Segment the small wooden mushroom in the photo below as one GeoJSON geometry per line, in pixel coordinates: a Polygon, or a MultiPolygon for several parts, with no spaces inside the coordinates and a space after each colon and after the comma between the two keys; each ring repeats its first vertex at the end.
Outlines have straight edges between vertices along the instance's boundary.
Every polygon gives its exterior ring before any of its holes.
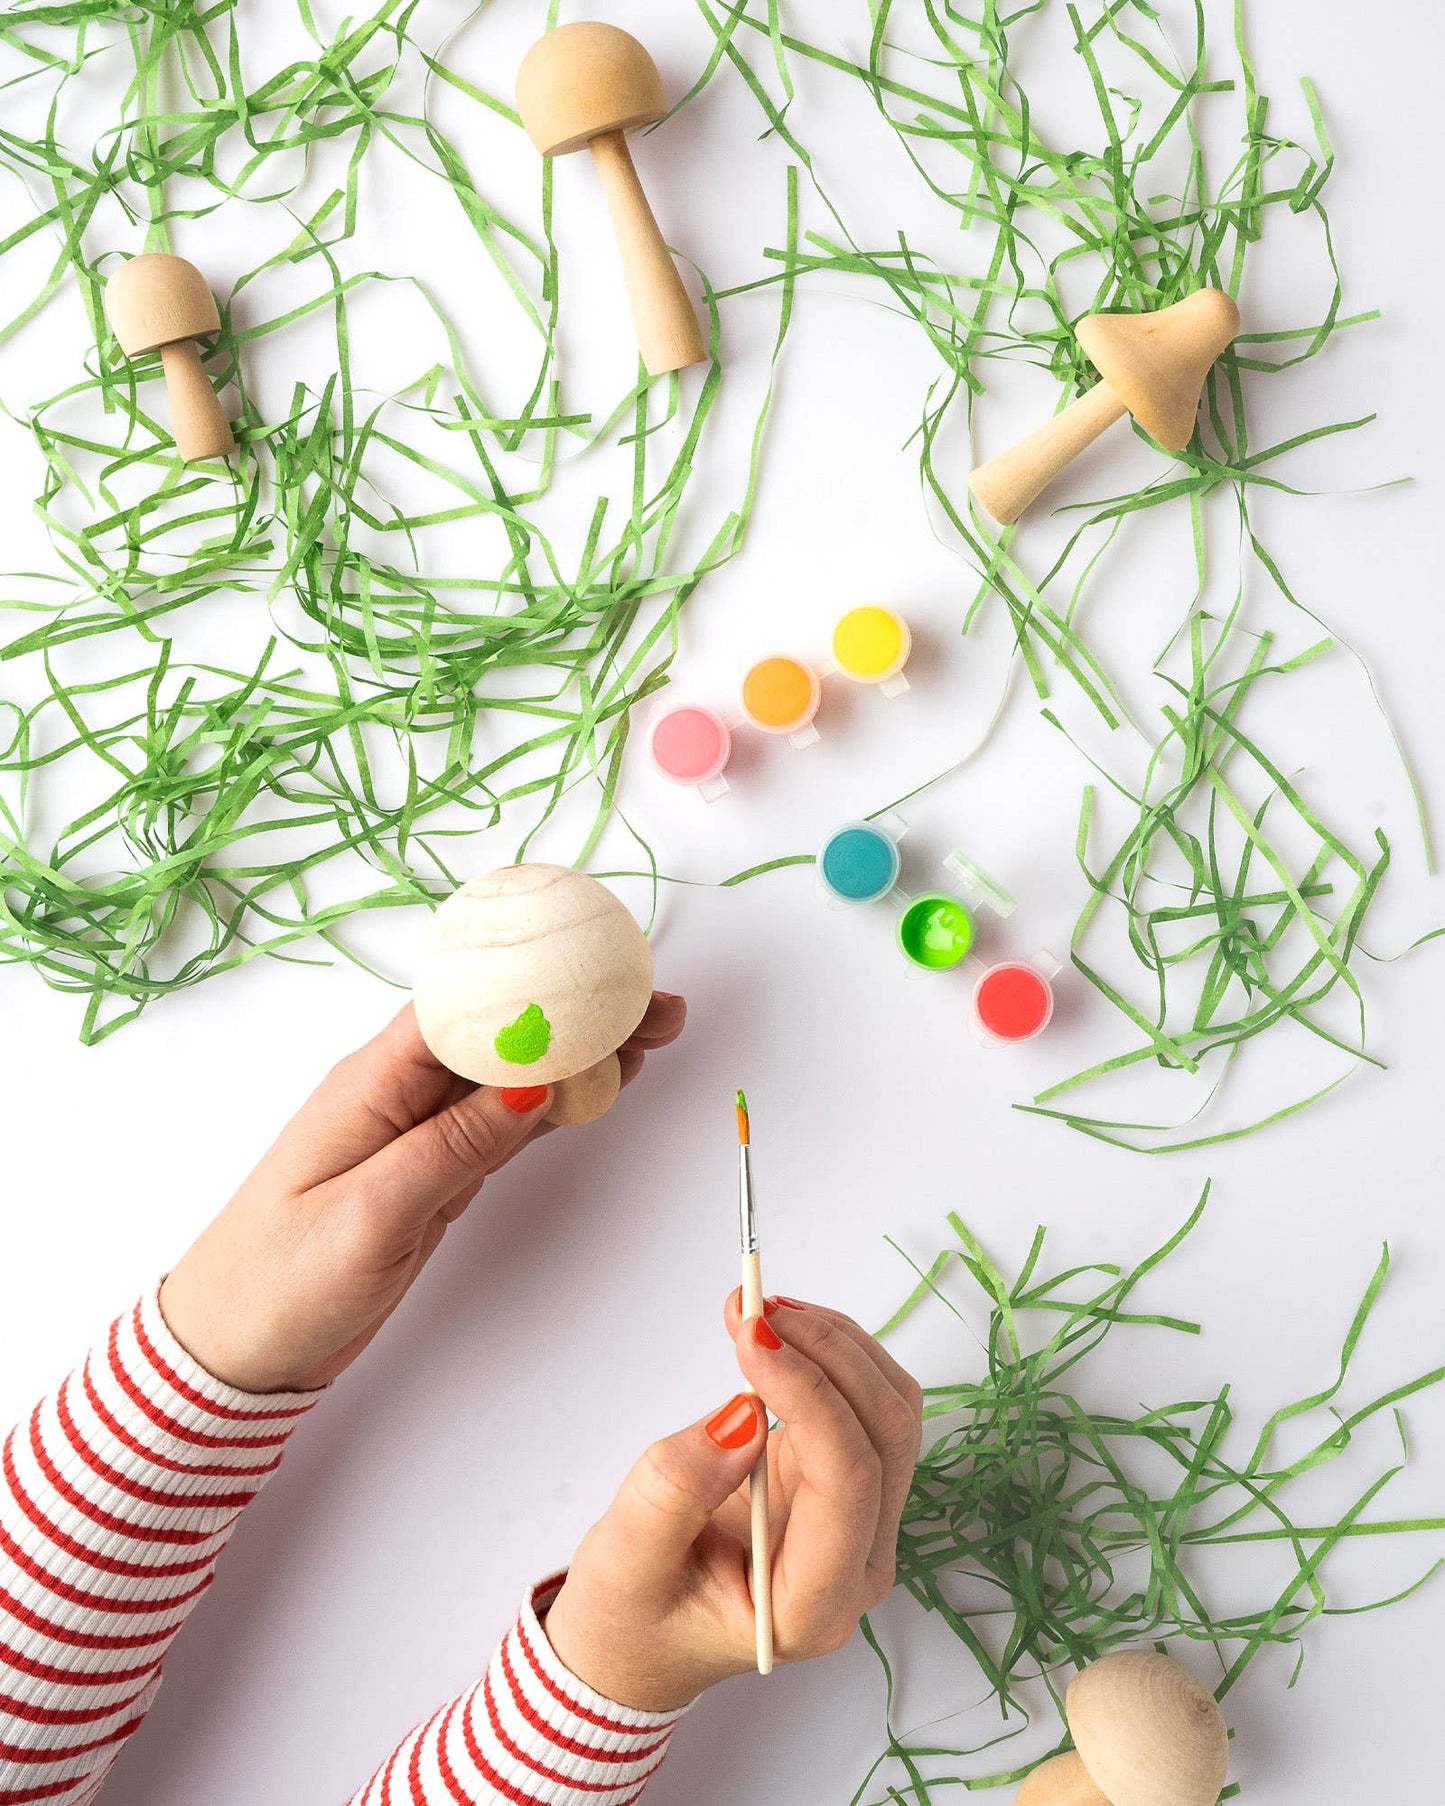
{"type": "Polygon", "coordinates": [[[531,48],[518,70],[516,105],[529,136],[543,156],[561,155],[589,147],[601,179],[619,246],[635,329],[646,370],[654,376],[706,360],[707,352],[698,319],[642,190],[626,141],[626,133],[656,122],[667,110],[659,71],[644,47],[626,31],[600,22],[573,22],[550,31],[531,48]]]}
{"type": "Polygon", "coordinates": [[[629,910],[599,882],[571,868],[538,863],[509,866],[468,881],[438,908],[428,927],[412,993],[418,1022],[426,1046],[451,1070],[478,1083],[501,1087],[551,1085],[555,1089],[547,1120],[564,1124],[588,1123],[605,1113],[619,1093],[620,1069],[616,1051],[641,1021],[652,995],[652,959],[647,940],[629,910]]]}
{"type": "Polygon", "coordinates": [[[124,354],[133,358],[159,349],[171,408],[172,432],[180,458],[187,463],[228,453],[235,447],[231,427],[205,374],[196,340],[219,331],[220,322],[215,300],[201,273],[188,261],[172,254],[146,253],[131,258],[107,280],[104,297],[107,317],[124,354]]]}
{"type": "Polygon", "coordinates": [[[1155,1651],[1136,1650],[1107,1655],[1080,1672],[1066,1692],[1066,1714],[1075,1749],[1042,1763],[1022,1782],[1015,1806],[1214,1806],[1227,1778],[1228,1731],[1215,1699],[1180,1662],[1155,1651]]]}
{"type": "Polygon", "coordinates": [[[1239,331],[1240,317],[1235,301],[1219,290],[1205,288],[1164,309],[1142,314],[1108,313],[1087,316],[1078,325],[1076,339],[1104,379],[1037,430],[970,473],[969,486],[981,506],[1000,524],[1012,524],[1054,477],[1108,427],[1128,413],[1166,450],[1180,451],[1190,440],[1207,372],[1239,331]]]}

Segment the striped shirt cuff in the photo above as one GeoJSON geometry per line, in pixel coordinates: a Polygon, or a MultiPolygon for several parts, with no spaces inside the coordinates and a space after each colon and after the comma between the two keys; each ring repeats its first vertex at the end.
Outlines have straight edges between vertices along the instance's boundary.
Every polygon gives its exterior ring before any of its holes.
{"type": "Polygon", "coordinates": [[[620,1706],[594,1691],[565,1668],[550,1646],[540,1622],[565,1577],[558,1574],[532,1589],[478,1686],[416,1729],[351,1806],[496,1806],[627,1806],[638,1798],[665,1755],[672,1732],[684,1712],[651,1713],[620,1706]]]}

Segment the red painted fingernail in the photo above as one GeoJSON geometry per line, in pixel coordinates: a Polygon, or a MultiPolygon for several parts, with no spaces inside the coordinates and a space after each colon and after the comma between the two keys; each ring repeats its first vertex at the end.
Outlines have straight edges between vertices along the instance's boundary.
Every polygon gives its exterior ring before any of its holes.
{"type": "Polygon", "coordinates": [[[756,1397],[750,1393],[739,1393],[705,1421],[705,1432],[718,1448],[730,1451],[745,1447],[755,1438],[761,1423],[761,1408],[756,1397]]]}
{"type": "Polygon", "coordinates": [[[757,1346],[770,1351],[781,1349],[784,1343],[764,1317],[751,1319],[750,1332],[753,1340],[757,1346]]]}
{"type": "Polygon", "coordinates": [[[803,1302],[783,1295],[774,1295],[765,1300],[765,1312],[769,1313],[780,1308],[803,1310],[807,1308],[803,1302]]]}
{"type": "Polygon", "coordinates": [[[516,1114],[527,1114],[533,1112],[545,1101],[547,1094],[547,1086],[531,1086],[529,1087],[507,1087],[500,1090],[500,1098],[505,1107],[516,1114]]]}

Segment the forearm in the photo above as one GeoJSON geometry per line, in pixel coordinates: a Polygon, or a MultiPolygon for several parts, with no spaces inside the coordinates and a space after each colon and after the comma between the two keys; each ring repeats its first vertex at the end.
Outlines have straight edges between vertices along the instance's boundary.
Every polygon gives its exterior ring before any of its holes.
{"type": "Polygon", "coordinates": [[[489,1806],[498,1801],[517,1806],[626,1806],[638,1797],[665,1755],[672,1730],[682,1714],[637,1712],[604,1699],[571,1674],[551,1650],[540,1619],[561,1581],[559,1576],[534,1588],[478,1686],[450,1702],[410,1734],[353,1800],[350,1806],[489,1806]]]}
{"type": "Polygon", "coordinates": [[[213,1380],[169,1334],[153,1294],[117,1321],[81,1367],[6,1437],[0,1475],[0,1802],[89,1800],[154,1698],[169,1645],[206,1587],[240,1513],[278,1464],[290,1432],[314,1401],[314,1395],[247,1396],[213,1380]]]}

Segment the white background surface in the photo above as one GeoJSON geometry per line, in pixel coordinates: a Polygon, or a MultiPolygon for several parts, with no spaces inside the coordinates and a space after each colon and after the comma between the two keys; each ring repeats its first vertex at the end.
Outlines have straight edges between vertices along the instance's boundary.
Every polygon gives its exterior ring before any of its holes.
{"type": "MultiPolygon", "coordinates": [[[[733,889],[671,892],[656,935],[659,982],[690,997],[691,1030],[602,1125],[553,1139],[486,1191],[393,1324],[310,1422],[238,1534],[106,1796],[116,1806],[295,1806],[344,1798],[415,1719],[473,1680],[528,1580],[564,1559],[637,1450],[734,1389],[717,1310],[734,1270],[729,1093],[741,1081],[755,1104],[769,1286],[827,1299],[876,1322],[907,1284],[884,1233],[927,1258],[956,1207],[1007,1266],[1047,1220],[1057,1260],[1135,1258],[1164,1237],[1213,1174],[1212,1211],[1143,1304],[1205,1319],[1202,1340],[1135,1335],[1085,1379],[1091,1399],[1119,1409],[1210,1393],[1228,1378],[1245,1422],[1330,1378],[1340,1337],[1385,1236],[1397,1261],[1349,1396],[1355,1403],[1442,1359],[1438,1039],[1445,969],[1438,952],[1366,971],[1375,1042],[1390,1070],[1362,1073],[1320,1108],[1240,1144],[1151,1160],[1091,1143],[1010,1109],[1043,1084],[1122,1045],[1116,1023],[1079,981],[1063,985],[1058,1026],[1034,1048],[985,1056],[965,1035],[962,983],[905,981],[883,916],[821,913],[804,870],[733,889]]],[[[745,553],[689,606],[678,674],[695,693],[724,697],[744,657],[778,646],[816,650],[842,603],[878,594],[904,607],[920,636],[911,696],[831,698],[830,738],[812,753],[750,747],[729,800],[709,810],[633,768],[623,797],[669,870],[704,879],[795,850],[944,765],[978,738],[999,690],[1000,625],[956,639],[972,576],[926,526],[907,438],[933,373],[917,331],[840,294],[805,289],[784,363],[757,517],[745,553]]],[[[0,1260],[0,1414],[21,1412],[208,1219],[321,1069],[374,1028],[396,998],[354,968],[256,967],[170,1000],[94,1051],[77,1045],[78,1009],[22,970],[4,975],[5,1250],[0,1260]]],[[[1377,409],[1378,425],[1296,465],[1295,480],[1337,490],[1412,472],[1408,488],[1261,505],[1271,535],[1309,603],[1366,655],[1437,799],[1440,670],[1435,191],[1441,15],[1421,0],[1380,10],[1368,38],[1345,0],[1255,8],[1255,53],[1281,129],[1306,129],[1294,75],[1318,80],[1342,163],[1330,196],[1350,308],[1380,304],[1386,319],[1342,340],[1296,381],[1271,380],[1256,439],[1377,409]]],[[[1314,1625],[1301,1681],[1287,1694],[1288,1655],[1266,1655],[1230,1697],[1235,1775],[1259,1804],[1426,1798],[1438,1787],[1437,1588],[1387,1613],[1314,1625]]],[[[881,1740],[881,1677],[858,1642],[828,1663],[724,1687],[696,1708],[648,1799],[651,1806],[733,1801],[843,1806],[881,1740]]],[[[1071,846],[1083,766],[1020,693],[984,756],[910,812],[924,856],[962,842],[1024,899],[1007,944],[1064,948],[1082,894],[1071,846]]],[[[666,155],[656,139],[638,157],[667,230],[724,281],[745,279],[781,230],[780,160],[739,95],[719,83],[666,155]]],[[[1396,768],[1357,674],[1343,657],[1300,682],[1299,761],[1345,820],[1388,823],[1400,855],[1367,938],[1391,950],[1442,918],[1442,886],[1424,877],[1396,768]]],[[[827,142],[828,180],[882,230],[907,211],[881,139],[808,77],[797,104],[804,139],[827,142]]],[[[896,1598],[883,1620],[905,1659],[900,1725],[976,1704],[984,1689],[959,1648],[918,1638],[914,1608],[896,1598]]],[[[1329,1572],[1341,1605],[1393,1591],[1445,1551],[1443,1533],[1348,1545],[1329,1572]]],[[[1411,1466],[1382,1504],[1391,1517],[1445,1510],[1445,1393],[1410,1404],[1411,1466]]],[[[649,41],[674,92],[693,78],[706,42],[689,8],[611,6],[649,41]]],[[[1268,1043],[1208,1128],[1307,1089],[1308,1054],[1268,1043]]],[[[1124,549],[1097,604],[1099,632],[1128,644],[1153,596],[1146,548],[1124,549]]],[[[458,65],[502,85],[536,15],[506,4],[458,46],[458,65]]],[[[13,409],[68,352],[63,307],[11,359],[1,390],[13,409]]],[[[36,561],[24,507],[39,474],[23,433],[6,428],[4,531],[36,561]]],[[[734,307],[724,352],[758,379],[772,303],[734,307]]],[[[619,302],[602,278],[579,357],[626,353],[619,302]]],[[[973,1350],[939,1335],[911,1345],[923,1378],[972,1372],[973,1350]]],[[[1251,317],[1279,325],[1298,318],[1289,247],[1251,317]]],[[[411,924],[392,916],[367,941],[404,975],[411,924]]],[[[995,448],[1038,397],[1000,378],[995,448]]],[[[430,254],[401,239],[418,222],[394,210],[383,234],[396,268],[430,254]]],[[[1359,1487],[1391,1457],[1384,1433],[1367,1439],[1349,1473],[1359,1487]]],[[[218,287],[257,256],[218,241],[207,267],[218,287]]],[[[559,217],[588,208],[585,171],[559,172],[559,217]]],[[[830,26],[839,47],[861,55],[866,30],[851,6],[830,26]]],[[[993,1729],[977,1712],[938,1730],[963,1742],[993,1729]]],[[[1146,449],[1114,441],[1110,482],[1146,449]]],[[[1334,1478],[1312,1497],[1338,1511],[1348,1483],[1334,1478]]],[[[1198,1099],[1173,1092],[1159,1110],[1181,1119],[1198,1099]]]]}

